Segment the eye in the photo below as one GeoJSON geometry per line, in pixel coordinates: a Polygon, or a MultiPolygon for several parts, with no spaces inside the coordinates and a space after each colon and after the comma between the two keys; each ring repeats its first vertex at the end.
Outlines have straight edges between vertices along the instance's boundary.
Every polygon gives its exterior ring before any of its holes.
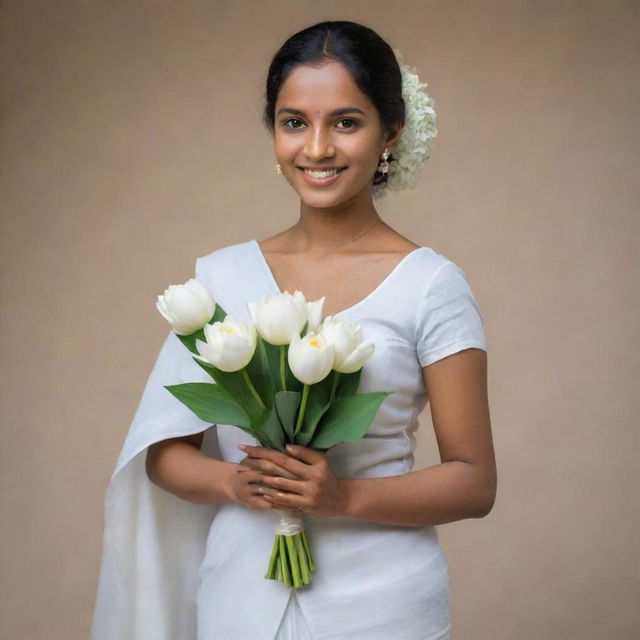
{"type": "Polygon", "coordinates": [[[301,127],[293,126],[289,126],[289,123],[299,123],[303,124],[302,121],[296,118],[290,118],[284,121],[283,120],[283,125],[288,128],[294,129],[298,129],[301,127]]]}
{"type": "Polygon", "coordinates": [[[350,123],[351,126],[343,127],[339,127],[345,129],[352,129],[356,127],[358,123],[354,120],[349,118],[344,118],[339,121],[339,123],[350,123]]]}

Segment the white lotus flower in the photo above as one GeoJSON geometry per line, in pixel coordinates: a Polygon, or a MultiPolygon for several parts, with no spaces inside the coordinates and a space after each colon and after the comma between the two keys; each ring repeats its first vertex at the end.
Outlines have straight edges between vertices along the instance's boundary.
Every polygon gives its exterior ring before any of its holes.
{"type": "Polygon", "coordinates": [[[305,384],[314,384],[324,379],[332,369],[334,357],[334,348],[323,335],[309,332],[302,338],[297,334],[294,335],[288,350],[288,361],[290,369],[296,378],[305,384]]]}
{"type": "Polygon", "coordinates": [[[322,320],[322,316],[323,308],[326,297],[319,298],[319,300],[308,302],[308,331],[316,331],[320,324],[322,320]]]}
{"type": "Polygon", "coordinates": [[[286,291],[275,296],[266,295],[257,303],[247,302],[247,307],[258,334],[267,342],[275,346],[288,345],[292,340],[293,336],[299,335],[309,316],[309,307],[303,293],[296,290],[293,295],[286,291]]]}
{"type": "Polygon", "coordinates": [[[172,327],[175,333],[181,335],[189,335],[202,328],[213,316],[216,304],[207,288],[199,281],[193,278],[181,285],[170,285],[163,294],[158,296],[156,306],[160,313],[172,327]]]}
{"type": "Polygon", "coordinates": [[[334,345],[334,358],[333,369],[342,373],[352,373],[360,369],[373,354],[375,346],[372,342],[362,343],[362,327],[356,323],[342,320],[330,315],[324,321],[320,327],[319,332],[330,343],[334,345]]]}
{"type": "Polygon", "coordinates": [[[238,371],[246,366],[251,360],[255,352],[257,341],[257,334],[253,324],[233,319],[228,314],[222,322],[218,321],[204,326],[206,342],[196,339],[196,347],[200,355],[195,357],[214,366],[223,371],[228,372],[238,371]]]}

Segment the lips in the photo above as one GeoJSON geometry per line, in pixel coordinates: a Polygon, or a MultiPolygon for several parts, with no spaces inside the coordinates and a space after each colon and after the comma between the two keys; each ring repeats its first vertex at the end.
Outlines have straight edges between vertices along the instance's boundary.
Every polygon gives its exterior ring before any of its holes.
{"type": "Polygon", "coordinates": [[[348,167],[297,167],[306,172],[316,172],[321,173],[329,171],[338,173],[342,171],[348,167]]]}
{"type": "Polygon", "coordinates": [[[337,180],[341,173],[348,167],[336,168],[312,169],[307,169],[299,167],[306,181],[310,184],[318,186],[323,186],[331,184],[337,180]],[[318,175],[318,174],[322,174],[327,171],[333,171],[326,175],[318,175]]]}

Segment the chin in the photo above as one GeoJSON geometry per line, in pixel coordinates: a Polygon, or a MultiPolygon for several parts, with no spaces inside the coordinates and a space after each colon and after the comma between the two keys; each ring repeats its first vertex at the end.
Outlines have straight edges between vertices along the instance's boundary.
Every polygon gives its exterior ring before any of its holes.
{"type": "Polygon", "coordinates": [[[305,205],[319,209],[333,207],[347,203],[353,203],[367,198],[372,199],[372,189],[368,184],[356,191],[351,190],[347,192],[343,191],[337,192],[333,194],[323,193],[312,194],[307,191],[298,192],[299,197],[305,205]]]}
{"type": "Polygon", "coordinates": [[[319,209],[334,207],[343,203],[350,198],[348,196],[328,194],[318,194],[298,193],[301,200],[306,206],[319,209]]]}

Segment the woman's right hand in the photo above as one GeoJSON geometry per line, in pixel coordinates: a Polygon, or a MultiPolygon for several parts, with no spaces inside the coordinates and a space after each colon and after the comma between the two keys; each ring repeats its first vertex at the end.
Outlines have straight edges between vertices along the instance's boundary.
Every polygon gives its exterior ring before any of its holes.
{"type": "Polygon", "coordinates": [[[291,479],[299,478],[286,469],[272,463],[266,468],[263,461],[247,456],[237,464],[230,481],[231,496],[234,501],[248,508],[256,510],[264,510],[274,508],[273,504],[263,498],[263,486],[262,479],[264,475],[279,476],[291,479]]]}

